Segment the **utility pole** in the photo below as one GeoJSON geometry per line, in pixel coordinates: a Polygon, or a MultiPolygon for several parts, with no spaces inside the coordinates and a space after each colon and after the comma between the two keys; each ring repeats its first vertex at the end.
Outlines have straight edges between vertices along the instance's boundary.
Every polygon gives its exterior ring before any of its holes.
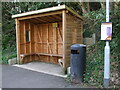
{"type": "Polygon", "coordinates": [[[58,6],[60,6],[60,0],[57,0],[58,6]]]}
{"type": "MultiPolygon", "coordinates": [[[[110,77],[110,50],[109,41],[106,41],[106,45],[104,51],[104,86],[106,89],[109,85],[110,77]]],[[[109,22],[109,0],[106,0],[106,22],[109,22]]]]}

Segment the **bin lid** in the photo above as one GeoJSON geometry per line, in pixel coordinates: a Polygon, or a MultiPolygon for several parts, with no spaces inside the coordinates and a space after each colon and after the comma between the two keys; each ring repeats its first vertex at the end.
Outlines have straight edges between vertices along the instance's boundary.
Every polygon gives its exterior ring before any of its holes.
{"type": "Polygon", "coordinates": [[[70,47],[73,48],[75,48],[86,47],[86,45],[82,44],[74,44],[70,47]]]}

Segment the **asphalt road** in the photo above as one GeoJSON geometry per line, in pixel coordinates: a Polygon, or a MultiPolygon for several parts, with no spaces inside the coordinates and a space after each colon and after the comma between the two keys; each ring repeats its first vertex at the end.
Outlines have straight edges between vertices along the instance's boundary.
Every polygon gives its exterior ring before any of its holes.
{"type": "Polygon", "coordinates": [[[13,66],[3,65],[2,66],[2,88],[81,88],[81,86],[80,85],[70,84],[66,82],[65,83],[65,79],[61,77],[54,76],[42,73],[29,70],[13,66]]]}

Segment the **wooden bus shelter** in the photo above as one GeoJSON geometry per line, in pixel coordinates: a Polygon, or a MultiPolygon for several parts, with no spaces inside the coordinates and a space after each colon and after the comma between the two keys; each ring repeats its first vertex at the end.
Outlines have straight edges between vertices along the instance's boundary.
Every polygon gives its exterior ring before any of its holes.
{"type": "Polygon", "coordinates": [[[60,5],[62,6],[59,6],[48,8],[43,9],[35,11],[28,12],[15,15],[12,16],[12,18],[15,18],[16,22],[16,33],[17,51],[17,57],[18,63],[25,63],[33,61],[38,61],[51,63],[58,64],[58,60],[61,59],[63,60],[63,66],[65,70],[69,65],[70,63],[70,47],[72,44],[79,43],[79,44],[83,43],[82,28],[83,30],[83,18],[71,9],[64,5],[60,5]]]}

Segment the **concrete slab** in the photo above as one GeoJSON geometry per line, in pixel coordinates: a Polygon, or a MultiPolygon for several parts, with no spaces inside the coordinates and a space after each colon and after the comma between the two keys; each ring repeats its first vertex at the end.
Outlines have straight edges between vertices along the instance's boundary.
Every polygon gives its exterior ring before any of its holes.
{"type": "Polygon", "coordinates": [[[66,77],[68,76],[66,75],[64,75],[63,68],[59,65],[49,63],[39,62],[31,62],[29,63],[20,65],[18,64],[12,65],[14,66],[26,69],[35,71],[43,73],[57,76],[65,78],[66,77]]]}

